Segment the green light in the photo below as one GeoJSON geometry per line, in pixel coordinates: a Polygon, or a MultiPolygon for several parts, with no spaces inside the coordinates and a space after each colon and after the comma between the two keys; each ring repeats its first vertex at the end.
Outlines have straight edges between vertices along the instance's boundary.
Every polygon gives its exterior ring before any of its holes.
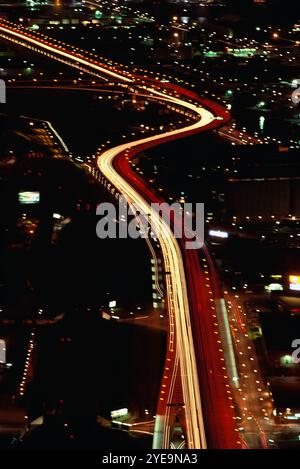
{"type": "Polygon", "coordinates": [[[267,104],[263,101],[260,101],[257,105],[257,107],[261,108],[265,106],[267,104]]]}
{"type": "Polygon", "coordinates": [[[292,364],[294,363],[293,358],[293,357],[289,355],[285,355],[280,357],[280,361],[281,365],[287,365],[292,364]]]}
{"type": "Polygon", "coordinates": [[[206,51],[208,52],[204,52],[204,56],[207,57],[217,57],[218,53],[217,55],[217,52],[213,51],[206,51]]]}
{"type": "Polygon", "coordinates": [[[231,54],[237,57],[242,57],[246,58],[257,54],[257,50],[254,48],[242,48],[244,49],[238,48],[228,48],[227,50],[228,54],[231,54]]]}
{"type": "Polygon", "coordinates": [[[260,116],[259,120],[259,124],[260,130],[264,130],[265,121],[265,117],[264,116],[260,116]]]}
{"type": "Polygon", "coordinates": [[[95,17],[96,19],[100,19],[102,16],[102,12],[100,10],[96,10],[95,13],[95,17]]]}

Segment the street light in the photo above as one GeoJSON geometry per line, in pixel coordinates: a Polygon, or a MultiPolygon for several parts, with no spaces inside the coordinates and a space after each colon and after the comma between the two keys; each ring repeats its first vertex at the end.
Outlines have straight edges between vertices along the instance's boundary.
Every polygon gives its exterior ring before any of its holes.
{"type": "Polygon", "coordinates": [[[261,101],[257,103],[257,106],[258,108],[262,108],[266,105],[265,101],[261,101]]]}
{"type": "Polygon", "coordinates": [[[265,130],[264,129],[265,122],[265,118],[264,116],[260,116],[259,121],[259,126],[261,131],[265,130]]]}

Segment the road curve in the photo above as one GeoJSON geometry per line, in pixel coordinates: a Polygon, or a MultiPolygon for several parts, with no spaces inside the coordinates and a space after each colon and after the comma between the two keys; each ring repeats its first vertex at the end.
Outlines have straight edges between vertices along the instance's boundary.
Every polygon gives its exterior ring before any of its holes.
{"type": "MultiPolygon", "coordinates": [[[[170,385],[162,385],[158,408],[158,415],[167,416],[167,403],[172,397],[175,375],[179,365],[185,406],[188,444],[188,448],[238,448],[240,444],[235,428],[233,407],[228,386],[221,350],[218,340],[217,324],[211,303],[218,290],[217,283],[211,262],[206,253],[204,257],[205,262],[210,264],[204,274],[200,267],[198,254],[194,251],[186,251],[182,245],[177,242],[171,230],[160,216],[152,217],[153,222],[161,235],[160,242],[166,271],[170,273],[166,278],[168,308],[170,323],[174,320],[177,340],[168,347],[165,371],[168,363],[172,363],[172,371],[166,375],[170,385]],[[207,281],[210,291],[210,295],[204,285],[207,281]]],[[[228,115],[221,106],[208,100],[202,100],[191,92],[170,84],[159,84],[165,91],[157,90],[158,84],[142,77],[142,82],[147,83],[143,90],[177,106],[186,108],[198,115],[197,121],[193,124],[183,128],[126,143],[110,149],[99,155],[97,163],[101,172],[129,201],[134,203],[147,213],[150,209],[149,203],[159,199],[153,190],[133,172],[128,163],[129,159],[138,152],[162,143],[216,127],[219,123],[216,118],[228,119],[228,115]],[[187,99],[195,99],[212,110],[205,109],[194,103],[187,102],[187,99]],[[186,99],[174,97],[174,92],[181,95],[186,99]]],[[[37,52],[41,49],[77,65],[80,64],[125,83],[135,82],[137,78],[127,72],[121,73],[99,63],[58,45],[52,44],[49,38],[34,36],[23,30],[2,22],[0,26],[0,32],[7,38],[17,39],[21,45],[30,46],[37,52]]],[[[164,428],[164,435],[168,435],[167,420],[163,422],[164,428]]],[[[171,443],[164,438],[164,447],[171,443]]]]}

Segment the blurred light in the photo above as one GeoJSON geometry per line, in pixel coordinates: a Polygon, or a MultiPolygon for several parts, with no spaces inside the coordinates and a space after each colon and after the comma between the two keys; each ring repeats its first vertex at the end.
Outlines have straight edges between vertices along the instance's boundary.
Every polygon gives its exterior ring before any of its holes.
{"type": "Polygon", "coordinates": [[[300,291],[300,276],[294,275],[289,275],[289,286],[290,290],[299,291],[300,291]]]}
{"type": "Polygon", "coordinates": [[[218,230],[210,230],[209,233],[210,236],[215,237],[224,238],[228,238],[228,232],[226,232],[218,230]]]}
{"type": "Polygon", "coordinates": [[[128,415],[128,408],[122,408],[117,410],[111,411],[111,418],[115,418],[122,417],[128,415]]]}
{"type": "Polygon", "coordinates": [[[269,292],[274,291],[283,291],[283,286],[281,284],[277,283],[270,283],[270,284],[265,286],[265,290],[269,292]]]}

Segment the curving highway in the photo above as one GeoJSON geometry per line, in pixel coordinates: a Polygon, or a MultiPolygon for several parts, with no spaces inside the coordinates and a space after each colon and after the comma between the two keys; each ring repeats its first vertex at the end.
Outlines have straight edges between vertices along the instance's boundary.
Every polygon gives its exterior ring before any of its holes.
{"type": "MultiPolygon", "coordinates": [[[[185,410],[185,419],[188,448],[239,448],[241,444],[236,429],[234,407],[225,367],[221,342],[219,338],[215,302],[220,295],[213,265],[206,249],[199,252],[185,250],[184,243],[178,242],[169,227],[161,217],[152,213],[153,224],[159,234],[159,240],[164,261],[167,300],[169,319],[169,341],[157,412],[154,442],[155,447],[169,448],[171,443],[171,430],[172,423],[170,405],[173,401],[174,391],[178,374],[180,379],[185,410]]],[[[101,172],[120,193],[146,213],[150,213],[150,203],[160,201],[154,190],[145,183],[131,168],[129,162],[134,155],[153,146],[216,127],[220,122],[228,119],[228,113],[219,105],[208,100],[201,100],[197,95],[174,85],[162,83],[114,69],[73,50],[64,44],[55,44],[53,39],[31,34],[19,27],[0,21],[0,35],[7,39],[66,63],[75,67],[84,67],[92,73],[108,76],[121,83],[132,84],[141,88],[143,92],[182,109],[183,108],[195,114],[195,123],[179,129],[129,142],[110,149],[98,155],[97,164],[101,172]]]]}

